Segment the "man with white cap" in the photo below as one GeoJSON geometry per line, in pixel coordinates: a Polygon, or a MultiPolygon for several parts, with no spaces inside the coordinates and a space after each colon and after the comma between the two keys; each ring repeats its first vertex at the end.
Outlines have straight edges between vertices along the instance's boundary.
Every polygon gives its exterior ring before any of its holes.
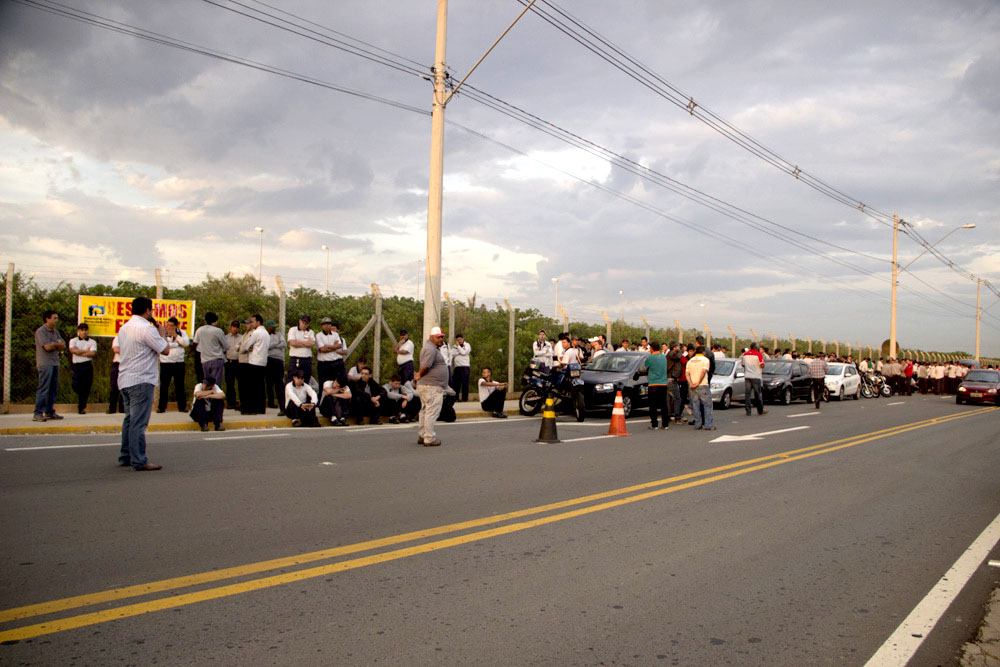
{"type": "Polygon", "coordinates": [[[429,336],[420,353],[420,367],[415,376],[421,406],[419,416],[418,443],[427,446],[437,446],[441,444],[434,431],[434,424],[440,414],[443,402],[443,395],[449,379],[448,364],[441,350],[444,340],[444,334],[440,327],[435,327],[430,330],[429,336]]]}
{"type": "Polygon", "coordinates": [[[601,339],[596,336],[588,339],[593,351],[591,355],[591,360],[595,360],[599,357],[605,354],[606,352],[603,348],[603,344],[601,339]]]}

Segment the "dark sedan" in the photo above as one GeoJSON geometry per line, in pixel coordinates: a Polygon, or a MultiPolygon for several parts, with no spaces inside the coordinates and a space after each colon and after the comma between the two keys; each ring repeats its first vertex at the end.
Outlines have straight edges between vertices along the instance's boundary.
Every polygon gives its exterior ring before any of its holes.
{"type": "Polygon", "coordinates": [[[975,369],[968,372],[958,388],[956,396],[956,403],[975,402],[993,403],[1000,406],[1000,371],[994,370],[975,369]]]}
{"type": "Polygon", "coordinates": [[[624,410],[627,418],[634,409],[648,406],[648,393],[647,378],[643,362],[648,354],[637,352],[610,352],[591,360],[583,370],[580,376],[584,383],[584,393],[587,410],[612,410],[618,389],[622,391],[624,410]]]}
{"type": "Polygon", "coordinates": [[[762,382],[764,398],[767,401],[779,402],[786,405],[795,400],[811,400],[811,381],[808,364],[802,361],[793,360],[770,359],[765,362],[762,372],[762,382]]]}

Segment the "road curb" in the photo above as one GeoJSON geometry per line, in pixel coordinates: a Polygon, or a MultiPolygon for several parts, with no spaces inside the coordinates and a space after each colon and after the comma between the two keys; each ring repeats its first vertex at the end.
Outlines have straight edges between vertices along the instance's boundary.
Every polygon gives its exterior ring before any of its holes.
{"type": "MultiPolygon", "coordinates": [[[[0,427],[0,435],[34,435],[57,434],[96,434],[121,432],[121,423],[86,425],[36,426],[14,427],[0,427]]],[[[292,423],[290,419],[275,419],[261,420],[240,420],[224,422],[227,431],[234,430],[281,428],[291,427],[292,423]]],[[[179,423],[151,424],[147,427],[147,432],[171,432],[200,431],[199,425],[192,421],[179,423]]],[[[456,413],[457,419],[467,419],[488,417],[490,413],[482,411],[456,413]]],[[[506,409],[505,414],[518,414],[518,409],[506,409]]],[[[320,417],[321,423],[329,421],[320,417]]]]}

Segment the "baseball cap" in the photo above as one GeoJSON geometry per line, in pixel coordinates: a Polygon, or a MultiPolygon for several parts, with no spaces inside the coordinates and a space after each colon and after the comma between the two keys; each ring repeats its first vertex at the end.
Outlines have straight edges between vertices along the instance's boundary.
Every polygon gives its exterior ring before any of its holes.
{"type": "Polygon", "coordinates": [[[248,317],[242,322],[245,324],[249,324],[253,322],[254,321],[252,317],[248,317]]]}
{"type": "Polygon", "coordinates": [[[429,336],[435,336],[439,335],[443,336],[444,335],[442,329],[439,327],[433,327],[430,332],[429,336]]]}
{"type": "Polygon", "coordinates": [[[268,319],[265,323],[266,328],[267,327],[276,327],[277,325],[276,321],[272,320],[273,319],[268,319]]]}
{"type": "Polygon", "coordinates": [[[303,314],[305,315],[301,315],[299,319],[300,321],[311,322],[311,317],[307,314],[303,314]]]}
{"type": "Polygon", "coordinates": [[[299,369],[294,371],[293,370],[292,376],[295,377],[300,377],[304,378],[305,377],[305,373],[303,370],[299,369]]]}
{"type": "Polygon", "coordinates": [[[588,339],[588,342],[592,342],[591,343],[600,341],[601,340],[599,337],[595,336],[588,339]]]}
{"type": "Polygon", "coordinates": [[[332,319],[329,317],[325,317],[321,319],[321,324],[325,324],[329,323],[332,324],[332,319]]]}

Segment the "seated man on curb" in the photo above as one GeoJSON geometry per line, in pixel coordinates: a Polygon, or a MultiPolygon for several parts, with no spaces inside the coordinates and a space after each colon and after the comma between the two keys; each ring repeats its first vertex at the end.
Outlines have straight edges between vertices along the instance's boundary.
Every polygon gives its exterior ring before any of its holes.
{"type": "Polygon", "coordinates": [[[406,423],[409,421],[407,415],[407,407],[412,397],[412,390],[407,391],[402,385],[400,376],[394,375],[387,384],[383,385],[384,396],[382,407],[382,414],[389,415],[389,423],[406,423]]]}
{"type": "Polygon", "coordinates": [[[381,411],[381,404],[383,389],[371,376],[372,372],[371,368],[366,367],[361,370],[361,377],[353,383],[352,391],[353,399],[352,410],[358,425],[362,425],[367,415],[370,426],[378,424],[381,411]]]}
{"type": "Polygon", "coordinates": [[[335,377],[324,382],[322,390],[322,396],[319,406],[320,412],[331,421],[332,426],[347,426],[346,416],[348,415],[352,394],[349,386],[341,386],[339,378],[335,377]]]}
{"type": "Polygon", "coordinates": [[[296,369],[292,375],[292,381],[287,384],[285,390],[285,411],[287,416],[292,419],[292,426],[297,427],[301,426],[314,427],[320,426],[316,414],[317,395],[311,386],[305,383],[305,372],[301,369],[296,369]]]}
{"type": "Polygon", "coordinates": [[[506,418],[507,416],[504,411],[504,401],[506,400],[507,388],[506,383],[501,383],[492,381],[492,373],[489,367],[482,368],[482,376],[478,381],[478,387],[479,399],[482,409],[487,412],[490,412],[492,417],[497,418],[506,418]]]}
{"type": "Polygon", "coordinates": [[[405,409],[405,416],[408,422],[412,422],[418,418],[420,408],[421,404],[420,399],[414,388],[412,380],[404,382],[400,386],[400,393],[407,397],[407,403],[405,409]]]}
{"type": "Polygon", "coordinates": [[[205,376],[202,383],[197,384],[194,388],[193,397],[193,405],[190,415],[192,420],[198,423],[202,431],[208,431],[208,421],[212,421],[216,432],[226,430],[222,424],[226,396],[223,390],[216,383],[213,376],[205,376]]]}

